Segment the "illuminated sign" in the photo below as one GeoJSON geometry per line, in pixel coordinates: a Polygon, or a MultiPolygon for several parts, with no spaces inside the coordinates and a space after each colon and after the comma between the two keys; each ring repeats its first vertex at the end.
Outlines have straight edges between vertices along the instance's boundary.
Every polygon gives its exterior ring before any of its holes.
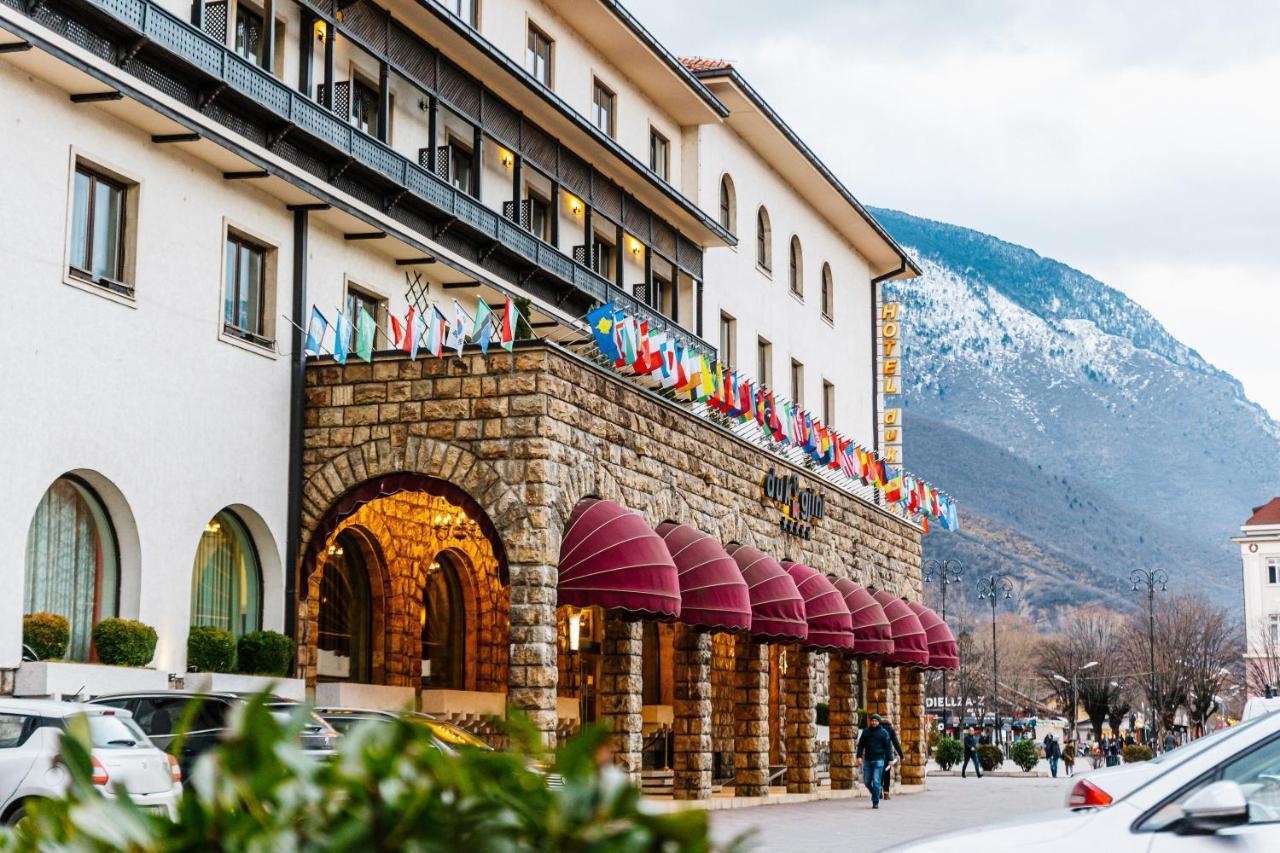
{"type": "Polygon", "coordinates": [[[900,338],[902,305],[896,302],[883,302],[878,315],[878,345],[877,358],[881,401],[879,431],[880,457],[891,464],[901,464],[902,460],[901,349],[900,338]]]}
{"type": "Polygon", "coordinates": [[[779,527],[783,532],[806,539],[812,539],[812,520],[823,518],[825,513],[825,497],[812,488],[801,488],[797,474],[778,474],[771,468],[762,481],[762,489],[765,499],[774,503],[780,511],[779,527]]]}

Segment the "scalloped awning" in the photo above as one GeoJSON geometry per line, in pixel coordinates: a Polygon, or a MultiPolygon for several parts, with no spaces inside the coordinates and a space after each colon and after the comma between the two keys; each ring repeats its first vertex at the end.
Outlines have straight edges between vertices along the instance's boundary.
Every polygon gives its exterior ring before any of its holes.
{"type": "Polygon", "coordinates": [[[808,635],[804,645],[812,648],[837,651],[852,651],[855,645],[850,612],[841,595],[826,577],[809,566],[791,561],[784,561],[781,566],[791,576],[804,602],[808,635]]]}
{"type": "Polygon", "coordinates": [[[905,600],[882,590],[874,593],[875,600],[881,604],[890,622],[894,646],[894,651],[885,662],[890,665],[921,667],[928,667],[930,659],[925,631],[919,619],[905,600]]]}
{"type": "Polygon", "coordinates": [[[640,516],[611,501],[589,498],[579,501],[572,511],[562,541],[559,564],[558,604],[584,607],[593,605],[624,611],[639,617],[673,619],[681,615],[681,600],[677,569],[663,540],[640,516]]]}
{"type": "Polygon", "coordinates": [[[949,627],[934,610],[918,603],[908,602],[909,606],[919,619],[926,634],[930,660],[928,668],[936,670],[957,670],[959,666],[957,644],[949,627]]]}
{"type": "Polygon", "coordinates": [[[808,631],[805,616],[804,602],[791,577],[773,558],[750,546],[729,546],[725,549],[735,561],[747,585],[750,597],[752,617],[751,634],[765,639],[784,642],[803,642],[807,637],[808,631]]]}
{"type": "Polygon", "coordinates": [[[892,655],[894,648],[891,624],[882,606],[866,588],[847,578],[832,577],[832,583],[836,590],[842,595],[851,615],[855,643],[853,650],[853,656],[877,660],[885,660],[892,655]]]}
{"type": "Polygon", "coordinates": [[[750,593],[738,565],[726,552],[721,544],[710,535],[688,525],[665,522],[655,529],[663,540],[677,569],[681,600],[680,621],[691,626],[724,631],[748,631],[751,627],[752,619],[750,593]]]}

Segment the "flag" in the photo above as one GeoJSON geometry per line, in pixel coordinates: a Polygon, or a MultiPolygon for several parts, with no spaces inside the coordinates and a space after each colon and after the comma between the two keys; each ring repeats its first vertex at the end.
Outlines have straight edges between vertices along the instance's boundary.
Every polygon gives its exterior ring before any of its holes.
{"type": "Polygon", "coordinates": [[[886,500],[891,503],[895,503],[901,500],[902,496],[902,482],[901,473],[890,471],[885,472],[893,475],[885,481],[884,492],[886,500]]]}
{"type": "Polygon", "coordinates": [[[706,400],[714,395],[716,388],[710,365],[704,355],[698,355],[699,363],[700,384],[694,393],[698,400],[706,400]]]}
{"type": "Polygon", "coordinates": [[[333,354],[335,361],[340,364],[346,364],[350,324],[341,310],[336,313],[335,330],[335,340],[333,354]]]}
{"type": "Polygon", "coordinates": [[[376,324],[373,318],[362,305],[358,308],[356,336],[356,353],[358,357],[367,362],[371,362],[373,349],[376,324]]]}
{"type": "Polygon", "coordinates": [[[454,310],[454,319],[449,331],[449,343],[455,350],[457,356],[461,357],[467,332],[472,325],[472,319],[458,301],[454,298],[453,302],[454,310]]]}
{"type": "Polygon", "coordinates": [[[410,307],[406,316],[406,336],[402,347],[409,352],[411,360],[416,360],[417,355],[424,329],[425,319],[422,315],[417,314],[414,308],[410,307]]]}
{"type": "Polygon", "coordinates": [[[493,312],[483,299],[479,299],[477,303],[477,312],[473,327],[470,334],[472,341],[480,346],[483,354],[487,356],[487,352],[493,332],[493,312]]]}
{"type": "Polygon", "coordinates": [[[517,314],[514,302],[511,297],[507,295],[505,303],[500,335],[500,345],[509,352],[512,351],[517,321],[517,314]]]}
{"type": "Polygon", "coordinates": [[[319,355],[322,350],[323,342],[328,326],[327,320],[314,304],[308,326],[305,347],[306,354],[319,355]]]}
{"type": "MultiPolygon", "coordinates": [[[[405,349],[407,328],[398,317],[391,315],[389,319],[391,330],[391,343],[395,349],[405,349]]],[[[408,310],[413,311],[412,307],[408,310]]]]}
{"type": "Polygon", "coordinates": [[[448,324],[446,319],[436,306],[432,304],[431,317],[427,325],[426,334],[426,348],[434,356],[438,358],[442,355],[448,324]]]}
{"type": "MultiPolygon", "coordinates": [[[[598,348],[605,357],[615,362],[621,357],[617,346],[614,332],[617,322],[616,311],[610,303],[598,307],[587,315],[588,322],[596,342],[598,348]]],[[[506,334],[507,320],[504,313],[503,328],[503,346],[510,350],[506,342],[506,334]]],[[[511,303],[508,298],[508,311],[511,303]]]]}

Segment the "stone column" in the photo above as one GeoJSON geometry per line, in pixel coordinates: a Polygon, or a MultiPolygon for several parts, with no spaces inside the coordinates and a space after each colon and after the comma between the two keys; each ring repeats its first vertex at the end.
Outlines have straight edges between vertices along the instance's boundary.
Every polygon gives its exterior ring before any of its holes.
{"type": "Polygon", "coordinates": [[[855,757],[857,730],[856,670],[859,664],[851,658],[833,653],[830,657],[829,676],[829,695],[830,768],[831,786],[833,790],[846,790],[854,788],[856,777],[855,757]]]}
{"type": "Polygon", "coordinates": [[[510,638],[507,703],[509,708],[525,713],[543,734],[544,742],[550,747],[555,747],[557,721],[556,706],[558,675],[556,612],[555,608],[557,571],[554,566],[513,564],[509,567],[510,585],[510,638]]]}
{"type": "Polygon", "coordinates": [[[711,796],[712,754],[712,695],[711,672],[712,646],[710,634],[694,630],[684,625],[676,625],[674,641],[674,799],[706,799],[711,796]]]}
{"type": "Polygon", "coordinates": [[[787,756],[785,778],[787,793],[810,793],[816,789],[815,701],[813,687],[813,670],[812,651],[792,645],[786,647],[787,670],[784,682],[786,701],[786,712],[784,732],[787,756]]]}
{"type": "Polygon", "coordinates": [[[925,767],[927,759],[927,733],[925,729],[924,700],[924,671],[917,669],[909,669],[900,671],[899,729],[904,755],[900,777],[902,784],[923,784],[925,780],[925,767]]]}
{"type": "Polygon", "coordinates": [[[867,664],[866,700],[866,714],[878,713],[884,716],[890,715],[891,698],[889,684],[890,669],[878,661],[872,661],[867,664]]]}
{"type": "Polygon", "coordinates": [[[753,641],[749,636],[738,636],[735,660],[736,693],[734,742],[735,796],[762,796],[768,793],[769,748],[768,719],[769,668],[768,645],[753,641]]]}
{"type": "Polygon", "coordinates": [[[732,772],[735,707],[735,657],[736,639],[733,634],[714,634],[712,642],[712,732],[713,778],[717,773],[722,777],[732,772]]]}
{"type": "Polygon", "coordinates": [[[642,766],[643,648],[643,623],[626,621],[606,612],[602,656],[602,673],[599,691],[602,720],[612,733],[616,762],[631,778],[634,783],[639,784],[642,766]]]}

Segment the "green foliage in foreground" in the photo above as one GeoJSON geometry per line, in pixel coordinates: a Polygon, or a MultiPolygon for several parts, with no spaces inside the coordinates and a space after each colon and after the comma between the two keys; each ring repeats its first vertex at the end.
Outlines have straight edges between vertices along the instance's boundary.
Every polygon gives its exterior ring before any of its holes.
{"type": "Polygon", "coordinates": [[[1015,741],[1010,748],[1010,759],[1024,772],[1029,772],[1036,767],[1039,760],[1039,748],[1034,740],[1022,738],[1015,741]]]}
{"type": "Polygon", "coordinates": [[[595,758],[606,737],[601,729],[588,730],[557,752],[550,771],[564,775],[564,788],[551,790],[529,762],[537,749],[538,734],[526,721],[512,721],[509,734],[521,748],[500,753],[462,748],[455,756],[440,750],[425,727],[408,722],[362,725],[343,738],[333,761],[317,761],[293,744],[303,715],[284,728],[264,709],[261,696],[235,712],[229,740],[199,760],[181,801],[178,821],[142,812],[125,798],[106,799],[92,786],[90,760],[83,732],[64,736],[64,757],[75,781],[66,800],[35,802],[18,830],[0,832],[0,850],[77,851],[264,851],[462,851],[480,853],[492,851],[712,851],[706,813],[700,810],[657,815],[642,808],[639,791],[615,768],[600,769],[595,758]]]}
{"type": "Polygon", "coordinates": [[[942,770],[948,770],[963,760],[963,746],[960,740],[948,737],[941,737],[937,742],[934,752],[934,759],[942,770]]]}

